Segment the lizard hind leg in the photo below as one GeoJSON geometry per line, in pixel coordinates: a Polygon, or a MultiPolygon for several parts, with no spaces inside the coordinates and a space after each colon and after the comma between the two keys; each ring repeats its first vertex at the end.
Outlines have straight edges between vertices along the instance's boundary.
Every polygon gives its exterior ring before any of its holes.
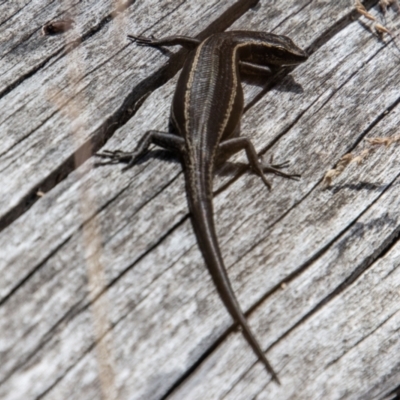
{"type": "Polygon", "coordinates": [[[286,174],[279,169],[287,167],[289,163],[285,162],[280,164],[272,164],[272,159],[270,164],[262,164],[256,151],[250,139],[243,137],[238,137],[236,138],[229,139],[220,143],[219,148],[219,155],[227,158],[228,157],[242,150],[245,150],[251,168],[260,176],[264,183],[270,189],[271,185],[265,176],[265,172],[269,172],[289,179],[296,179],[300,176],[296,174],[286,174]]]}
{"type": "Polygon", "coordinates": [[[126,152],[119,150],[112,151],[108,150],[104,150],[100,153],[96,153],[95,156],[109,160],[104,164],[126,162],[127,164],[123,169],[125,170],[133,166],[141,155],[146,151],[152,143],[169,150],[180,153],[184,145],[184,139],[174,134],[157,131],[147,131],[139,141],[135,149],[131,152],[126,152]]]}

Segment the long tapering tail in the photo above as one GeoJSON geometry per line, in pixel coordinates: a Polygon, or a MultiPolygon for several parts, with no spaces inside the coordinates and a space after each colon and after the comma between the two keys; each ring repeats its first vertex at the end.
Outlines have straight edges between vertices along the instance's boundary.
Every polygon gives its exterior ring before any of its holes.
{"type": "Polygon", "coordinates": [[[193,227],[197,238],[198,244],[218,292],[225,306],[228,310],[234,320],[242,329],[243,335],[257,356],[263,363],[268,371],[276,382],[280,383],[277,376],[248,325],[247,321],[239,305],[228,278],[219,246],[214,223],[212,198],[211,179],[211,173],[207,174],[206,173],[193,175],[197,168],[186,168],[186,174],[187,194],[189,206],[192,216],[193,227]]]}

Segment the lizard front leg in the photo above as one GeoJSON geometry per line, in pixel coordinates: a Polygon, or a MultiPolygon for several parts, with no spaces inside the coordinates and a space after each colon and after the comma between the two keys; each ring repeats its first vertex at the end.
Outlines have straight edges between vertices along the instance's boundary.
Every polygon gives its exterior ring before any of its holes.
{"type": "MultiPolygon", "coordinates": [[[[128,35],[128,39],[140,46],[159,47],[165,46],[166,47],[172,46],[179,45],[189,50],[196,48],[202,41],[199,39],[186,36],[178,36],[178,35],[166,37],[158,39],[151,37],[128,35]]],[[[244,61],[239,61],[240,72],[245,74],[263,76],[267,76],[271,75],[272,71],[270,67],[244,61]]]]}
{"type": "Polygon", "coordinates": [[[129,35],[127,38],[141,46],[161,47],[162,46],[172,46],[179,45],[183,47],[188,49],[192,49],[198,46],[201,42],[201,40],[185,36],[171,36],[159,39],[149,37],[129,35]]]}

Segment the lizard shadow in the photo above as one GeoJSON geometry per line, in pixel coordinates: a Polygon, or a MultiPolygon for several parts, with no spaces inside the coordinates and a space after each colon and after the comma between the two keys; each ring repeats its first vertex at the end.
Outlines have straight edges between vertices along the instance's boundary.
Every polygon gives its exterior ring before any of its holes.
{"type": "MultiPolygon", "coordinates": [[[[259,75],[248,74],[244,72],[240,74],[242,84],[243,82],[253,86],[257,86],[263,89],[262,93],[266,92],[273,86],[280,92],[304,93],[302,86],[296,82],[290,74],[294,67],[275,68],[271,66],[270,72],[259,75]]],[[[157,50],[171,60],[168,62],[173,64],[174,60],[173,59],[177,54],[163,46],[151,46],[152,48],[157,50]]],[[[186,51],[183,48],[178,53],[186,51]]]]}
{"type": "MultiPolygon", "coordinates": [[[[216,168],[215,175],[219,177],[235,177],[240,174],[246,171],[251,171],[250,165],[240,162],[222,161],[217,163],[216,168]]],[[[156,159],[165,162],[177,164],[182,164],[182,161],[178,154],[174,153],[174,152],[162,149],[153,149],[148,152],[141,157],[135,164],[136,165],[143,164],[147,162],[151,159],[156,159]]]]}
{"type": "Polygon", "coordinates": [[[289,92],[299,94],[304,93],[304,89],[303,89],[302,85],[296,82],[292,75],[288,74],[283,79],[278,82],[274,89],[280,92],[289,92]]]}
{"type": "MultiPolygon", "coordinates": [[[[140,156],[131,166],[123,171],[127,171],[136,166],[144,164],[152,159],[156,159],[167,162],[180,164],[181,161],[178,155],[170,151],[161,149],[154,149],[147,151],[140,156]]],[[[124,161],[120,160],[115,162],[113,161],[107,160],[105,161],[99,161],[94,164],[94,167],[97,168],[109,165],[119,165],[126,166],[129,161],[124,161]]]]}
{"type": "Polygon", "coordinates": [[[381,192],[386,189],[388,185],[386,184],[363,181],[361,181],[356,184],[346,184],[335,186],[326,189],[329,191],[333,194],[336,194],[342,190],[347,189],[354,191],[360,192],[363,191],[370,191],[381,192]]]}
{"type": "Polygon", "coordinates": [[[276,73],[271,75],[268,79],[265,79],[265,76],[261,77],[247,77],[243,79],[243,81],[254,86],[258,86],[261,90],[246,104],[245,103],[244,112],[246,112],[262,98],[272,89],[273,89],[279,92],[289,92],[297,94],[301,94],[304,93],[303,87],[299,83],[298,84],[290,73],[294,69],[289,67],[282,69],[276,73]]]}
{"type": "MultiPolygon", "coordinates": [[[[146,45],[137,43],[136,42],[135,40],[131,40],[129,44],[133,44],[139,47],[149,48],[155,50],[157,50],[165,56],[169,58],[170,58],[177,54],[166,47],[162,46],[158,46],[147,44],[146,45]]],[[[149,35],[151,39],[155,39],[153,35],[149,35]]]]}
{"type": "MultiPolygon", "coordinates": [[[[251,173],[252,171],[249,165],[245,163],[239,162],[221,161],[223,162],[217,164],[215,173],[215,177],[219,177],[219,183],[213,194],[214,196],[223,191],[241,176],[245,173],[251,173]]],[[[182,165],[182,161],[178,154],[162,149],[153,149],[144,154],[129,168],[122,170],[126,172],[137,166],[145,163],[152,159],[156,159],[160,161],[165,162],[182,165]]],[[[118,162],[98,162],[93,165],[96,168],[108,165],[117,165],[115,164],[127,165],[127,161],[122,161],[118,162]]]]}
{"type": "Polygon", "coordinates": [[[300,84],[296,82],[292,75],[288,74],[283,76],[280,75],[286,72],[283,69],[279,70],[273,70],[270,75],[263,75],[259,76],[253,75],[241,75],[241,82],[254,86],[260,87],[262,90],[261,94],[264,94],[272,88],[280,92],[290,92],[300,94],[304,92],[303,88],[300,84]]]}
{"type": "MultiPolygon", "coordinates": [[[[145,153],[134,163],[132,167],[136,165],[141,165],[147,163],[149,160],[154,159],[165,162],[170,163],[178,164],[182,164],[182,160],[178,154],[168,150],[160,149],[151,149],[145,153]]],[[[238,162],[222,161],[217,164],[216,169],[216,175],[221,176],[235,176],[237,173],[242,172],[247,169],[250,170],[249,164],[238,162]]],[[[107,162],[103,163],[100,162],[96,164],[96,167],[112,164],[107,162]]],[[[114,164],[119,164],[123,165],[128,163],[128,161],[121,161],[114,164]]]]}
{"type": "MultiPolygon", "coordinates": [[[[225,190],[229,186],[238,179],[245,173],[253,173],[249,165],[245,163],[239,162],[222,161],[217,163],[214,177],[218,177],[219,183],[213,193],[214,196],[225,190]]],[[[160,149],[156,149],[150,151],[140,158],[135,165],[139,165],[144,163],[153,158],[165,162],[183,165],[182,164],[182,160],[177,154],[167,150],[160,149]]]]}

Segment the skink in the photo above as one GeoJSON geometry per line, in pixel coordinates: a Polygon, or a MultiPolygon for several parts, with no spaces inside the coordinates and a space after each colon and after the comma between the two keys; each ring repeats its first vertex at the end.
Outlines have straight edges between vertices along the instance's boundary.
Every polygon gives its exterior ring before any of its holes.
{"type": "Polygon", "coordinates": [[[264,75],[268,68],[295,65],[304,62],[308,57],[307,53],[295,45],[290,38],[269,33],[246,31],[232,31],[212,35],[203,41],[191,37],[175,36],[158,39],[128,36],[140,45],[155,46],[169,46],[180,45],[191,50],[179,78],[172,103],[169,126],[169,132],[149,131],[144,134],[133,152],[113,151],[105,151],[98,156],[109,158],[113,162],[128,162],[127,168],[133,165],[141,154],[153,143],[178,153],[181,157],[185,174],[187,197],[194,230],[200,250],[222,301],[234,320],[241,328],[244,336],[257,356],[263,363],[275,381],[279,382],[278,378],[253,334],[239,305],[229,280],[219,246],[214,223],[212,200],[213,196],[212,183],[215,166],[241,150],[245,150],[250,165],[268,187],[271,187],[263,172],[269,172],[290,178],[295,176],[284,173],[272,165],[262,165],[251,141],[245,137],[239,137],[239,127],[244,105],[243,94],[240,78],[241,72],[259,75],[264,75]]]}

